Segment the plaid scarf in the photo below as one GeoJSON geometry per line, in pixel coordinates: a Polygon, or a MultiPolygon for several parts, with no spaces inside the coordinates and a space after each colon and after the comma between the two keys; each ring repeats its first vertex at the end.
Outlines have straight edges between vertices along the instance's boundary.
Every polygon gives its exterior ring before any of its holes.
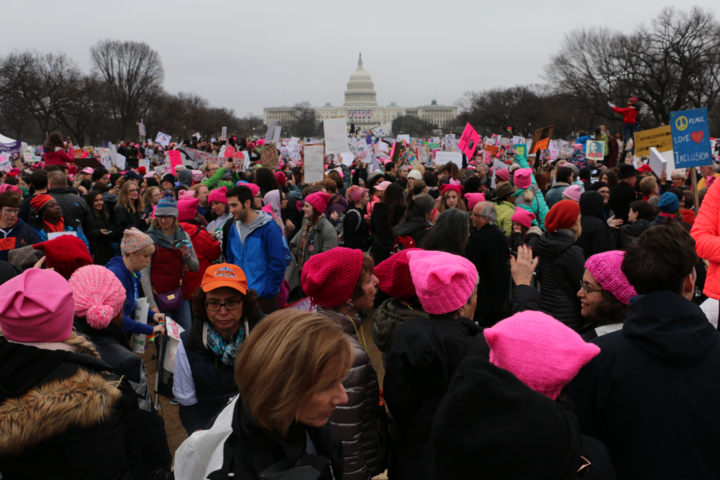
{"type": "Polygon", "coordinates": [[[297,254],[298,269],[301,269],[306,260],[306,251],[305,246],[307,241],[307,237],[312,233],[315,227],[321,220],[325,218],[324,213],[318,217],[317,223],[316,221],[313,225],[309,220],[304,222],[300,241],[299,242],[297,254]]]}

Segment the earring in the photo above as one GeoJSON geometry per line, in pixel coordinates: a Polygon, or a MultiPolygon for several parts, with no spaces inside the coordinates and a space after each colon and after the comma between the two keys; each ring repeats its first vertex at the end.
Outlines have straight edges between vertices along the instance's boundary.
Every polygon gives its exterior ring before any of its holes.
{"type": "Polygon", "coordinates": [[[353,304],[351,301],[348,306],[348,308],[351,312],[354,308],[353,304]]]}

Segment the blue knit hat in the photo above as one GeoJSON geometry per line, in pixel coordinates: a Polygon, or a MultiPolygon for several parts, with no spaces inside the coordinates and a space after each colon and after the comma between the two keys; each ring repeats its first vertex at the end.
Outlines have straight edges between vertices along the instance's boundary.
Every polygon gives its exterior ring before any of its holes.
{"type": "Polygon", "coordinates": [[[172,216],[178,219],[178,205],[176,201],[172,198],[164,197],[158,203],[154,213],[155,216],[172,216]]]}
{"type": "Polygon", "coordinates": [[[679,209],[679,202],[678,198],[674,193],[670,192],[665,192],[661,197],[657,205],[661,212],[666,213],[676,213],[679,209]]]}

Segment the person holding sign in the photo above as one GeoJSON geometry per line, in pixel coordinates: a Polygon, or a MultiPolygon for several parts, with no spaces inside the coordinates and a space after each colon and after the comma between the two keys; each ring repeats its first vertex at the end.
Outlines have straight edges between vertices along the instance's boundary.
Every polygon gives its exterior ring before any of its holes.
{"type": "Polygon", "coordinates": [[[65,166],[74,162],[74,158],[72,153],[68,153],[68,150],[73,153],[73,146],[69,137],[67,141],[67,145],[63,142],[62,135],[58,132],[52,132],[48,137],[43,147],[43,160],[46,165],[58,165],[65,166]]]}
{"type": "Polygon", "coordinates": [[[75,226],[66,224],[61,208],[58,202],[48,194],[41,194],[34,197],[31,202],[31,205],[38,214],[38,216],[33,227],[40,241],[43,242],[49,239],[53,239],[64,234],[75,236],[82,240],[90,252],[88,241],[79,225],[75,226]]]}

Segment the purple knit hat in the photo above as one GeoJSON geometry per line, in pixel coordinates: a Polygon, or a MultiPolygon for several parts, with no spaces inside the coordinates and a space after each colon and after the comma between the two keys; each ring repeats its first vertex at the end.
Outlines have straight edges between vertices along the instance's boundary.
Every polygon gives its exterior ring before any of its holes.
{"type": "Polygon", "coordinates": [[[418,250],[408,252],[411,277],[421,304],[427,313],[439,315],[452,312],[457,310],[466,304],[477,284],[478,278],[477,270],[473,263],[463,257],[443,252],[418,250]]]}
{"type": "Polygon", "coordinates": [[[577,185],[571,185],[564,190],[562,194],[569,199],[579,203],[580,201],[580,197],[583,193],[581,187],[577,185]]]}
{"type": "Polygon", "coordinates": [[[587,343],[573,330],[547,314],[535,311],[524,311],[500,322],[491,328],[484,330],[484,335],[491,350],[489,359],[491,363],[512,373],[532,389],[552,399],[556,399],[565,385],[574,378],[580,369],[600,352],[600,348],[593,344],[587,343]]]}
{"type": "Polygon", "coordinates": [[[585,263],[585,267],[604,290],[608,291],[622,303],[628,305],[631,298],[638,294],[622,272],[621,265],[624,258],[625,252],[616,250],[613,250],[591,256],[585,263]]]}
{"type": "Polygon", "coordinates": [[[524,189],[530,187],[532,182],[532,169],[528,168],[522,168],[515,171],[514,176],[514,183],[517,188],[524,189]]]}

